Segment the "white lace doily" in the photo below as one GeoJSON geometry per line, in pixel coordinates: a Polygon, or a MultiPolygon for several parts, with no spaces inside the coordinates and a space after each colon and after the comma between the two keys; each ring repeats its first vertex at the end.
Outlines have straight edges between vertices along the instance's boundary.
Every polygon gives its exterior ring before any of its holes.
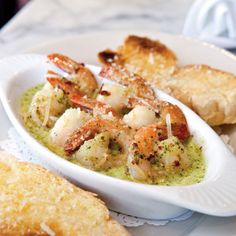
{"type": "MultiPolygon", "coordinates": [[[[17,158],[24,161],[31,162],[42,165],[44,165],[44,164],[33,150],[30,150],[29,146],[25,143],[14,128],[10,128],[8,132],[8,137],[6,140],[0,141],[0,148],[10,153],[16,157],[17,158]]],[[[176,221],[180,221],[185,220],[191,217],[193,213],[192,211],[188,211],[185,213],[177,217],[164,220],[152,220],[135,217],[126,215],[112,211],[110,211],[111,216],[115,219],[121,224],[128,227],[135,227],[140,226],[146,223],[149,224],[157,226],[161,226],[165,225],[170,222],[176,221]]]]}

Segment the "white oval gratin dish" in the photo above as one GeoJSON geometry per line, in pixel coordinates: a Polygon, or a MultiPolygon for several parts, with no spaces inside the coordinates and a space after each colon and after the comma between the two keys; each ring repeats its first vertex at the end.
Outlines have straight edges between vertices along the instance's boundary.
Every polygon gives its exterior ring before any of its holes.
{"type": "MultiPolygon", "coordinates": [[[[45,81],[45,74],[48,68],[45,56],[33,54],[25,54],[4,59],[0,61],[0,95],[2,103],[9,118],[21,136],[33,150],[38,153],[48,167],[60,173],[79,185],[96,193],[104,200],[110,209],[127,214],[144,218],[157,219],[165,219],[175,217],[184,213],[188,209],[216,216],[229,216],[236,215],[236,160],[234,156],[216,133],[200,118],[191,110],[180,102],[167,94],[158,90],[156,92],[159,98],[170,102],[179,106],[183,111],[187,119],[190,131],[203,148],[203,152],[206,162],[206,172],[204,180],[201,183],[187,186],[161,186],[136,183],[118,179],[104,175],[76,165],[58,156],[50,151],[31,136],[25,128],[19,113],[20,101],[22,94],[29,88],[45,81]]],[[[100,67],[88,66],[94,74],[98,74],[100,67]]],[[[102,79],[97,76],[98,81],[102,79]]]]}

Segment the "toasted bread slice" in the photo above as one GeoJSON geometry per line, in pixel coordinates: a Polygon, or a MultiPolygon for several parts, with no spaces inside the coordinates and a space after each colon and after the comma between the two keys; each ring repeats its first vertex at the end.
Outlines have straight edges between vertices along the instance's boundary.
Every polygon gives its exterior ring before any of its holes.
{"type": "Polygon", "coordinates": [[[236,76],[232,74],[210,67],[206,65],[189,65],[178,69],[174,72],[170,78],[166,79],[162,79],[156,84],[160,89],[164,90],[184,103],[191,108],[197,113],[209,124],[213,126],[224,124],[236,123],[236,76]]]}
{"type": "Polygon", "coordinates": [[[152,40],[148,38],[130,35],[125,40],[123,45],[115,52],[109,49],[99,53],[98,57],[100,61],[103,65],[106,65],[114,63],[123,66],[133,73],[138,74],[148,81],[154,83],[160,78],[167,77],[174,71],[176,64],[176,57],[174,53],[166,46],[157,40],[152,40]]]}
{"type": "Polygon", "coordinates": [[[104,203],[92,194],[74,186],[64,179],[35,164],[20,162],[5,152],[0,152],[0,208],[0,229],[1,235],[69,235],[87,235],[128,235],[127,231],[120,225],[109,217],[109,212],[104,203]]]}

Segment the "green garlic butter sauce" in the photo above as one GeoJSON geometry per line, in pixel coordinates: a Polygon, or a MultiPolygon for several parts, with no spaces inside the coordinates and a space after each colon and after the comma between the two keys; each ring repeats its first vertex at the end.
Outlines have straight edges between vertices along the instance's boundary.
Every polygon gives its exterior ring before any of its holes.
{"type": "MultiPolygon", "coordinates": [[[[165,179],[157,183],[160,185],[189,185],[201,182],[203,180],[205,173],[205,163],[201,148],[194,140],[191,136],[184,145],[186,149],[187,154],[190,158],[192,164],[191,167],[186,170],[179,173],[168,174],[168,175],[165,179]]],[[[63,148],[57,146],[52,144],[49,137],[49,132],[50,130],[44,127],[39,127],[32,121],[31,117],[27,115],[32,99],[35,93],[40,90],[43,86],[43,84],[40,84],[26,91],[23,95],[21,101],[21,106],[20,111],[26,127],[32,136],[45,146],[50,150],[60,156],[78,165],[79,165],[73,157],[68,158],[65,154],[63,148]]],[[[128,173],[127,167],[125,166],[115,167],[111,168],[105,171],[98,171],[101,173],[114,177],[127,180],[134,181],[128,173]]]]}

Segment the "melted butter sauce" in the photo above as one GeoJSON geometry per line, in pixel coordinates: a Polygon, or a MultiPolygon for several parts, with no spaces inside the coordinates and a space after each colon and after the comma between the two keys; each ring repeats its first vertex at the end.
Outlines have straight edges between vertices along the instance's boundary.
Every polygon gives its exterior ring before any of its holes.
{"type": "MultiPolygon", "coordinates": [[[[198,183],[202,181],[204,177],[205,173],[205,163],[201,148],[199,145],[197,145],[193,138],[189,138],[187,142],[184,145],[186,149],[187,154],[190,158],[192,164],[191,167],[184,171],[178,173],[170,174],[164,179],[158,182],[158,185],[189,185],[198,183]]],[[[75,164],[79,165],[73,156],[69,157],[65,155],[63,148],[55,145],[50,141],[49,134],[50,130],[44,127],[38,127],[30,117],[26,115],[28,111],[30,104],[35,93],[40,90],[44,85],[40,84],[26,91],[23,95],[21,101],[21,107],[20,111],[26,127],[30,134],[36,139],[50,150],[60,156],[74,163],[75,164]]],[[[99,172],[110,176],[135,182],[128,173],[127,167],[124,164],[123,166],[111,168],[105,171],[99,171],[99,172]]]]}

